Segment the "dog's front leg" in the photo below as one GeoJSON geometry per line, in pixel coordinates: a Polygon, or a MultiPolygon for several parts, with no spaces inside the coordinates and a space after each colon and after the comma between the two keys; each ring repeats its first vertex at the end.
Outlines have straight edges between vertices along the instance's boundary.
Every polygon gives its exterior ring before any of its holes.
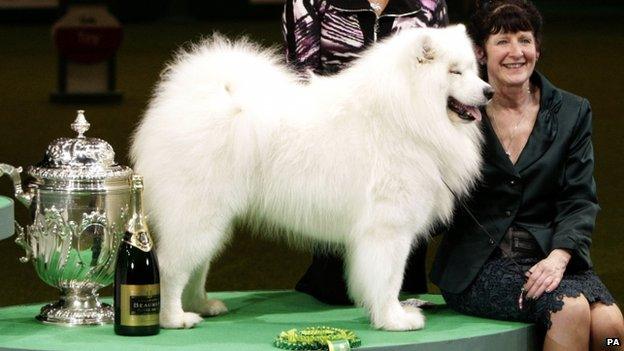
{"type": "Polygon", "coordinates": [[[376,328],[399,331],[420,329],[424,327],[425,319],[419,309],[405,310],[400,304],[398,299],[402,283],[405,266],[411,249],[412,235],[396,231],[399,229],[388,226],[378,226],[367,229],[362,235],[347,246],[346,257],[347,279],[350,293],[355,302],[369,310],[372,325],[376,328]]]}

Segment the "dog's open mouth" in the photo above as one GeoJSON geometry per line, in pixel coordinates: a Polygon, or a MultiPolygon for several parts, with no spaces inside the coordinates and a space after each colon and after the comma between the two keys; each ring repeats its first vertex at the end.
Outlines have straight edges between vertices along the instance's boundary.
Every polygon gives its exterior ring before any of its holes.
{"type": "Polygon", "coordinates": [[[457,113],[459,117],[465,120],[470,121],[476,120],[479,121],[481,120],[481,113],[478,107],[465,105],[460,102],[453,97],[449,97],[447,105],[449,109],[457,113]]]}

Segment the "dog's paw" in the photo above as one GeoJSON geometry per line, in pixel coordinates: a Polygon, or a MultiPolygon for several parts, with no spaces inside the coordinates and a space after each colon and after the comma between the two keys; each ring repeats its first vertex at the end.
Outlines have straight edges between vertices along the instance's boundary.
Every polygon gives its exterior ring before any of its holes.
{"type": "Polygon", "coordinates": [[[184,313],[174,314],[160,313],[160,325],[162,328],[173,329],[186,329],[191,328],[199,323],[204,320],[199,314],[191,312],[182,312],[184,313]]]}
{"type": "Polygon", "coordinates": [[[407,308],[400,307],[400,309],[394,309],[393,313],[388,313],[382,318],[378,318],[377,320],[373,320],[373,326],[376,328],[391,331],[401,331],[418,330],[424,328],[425,324],[425,318],[420,309],[411,307],[407,308]]]}
{"type": "Polygon", "coordinates": [[[413,328],[409,330],[416,330],[424,328],[426,319],[420,308],[408,306],[403,306],[403,307],[406,312],[411,318],[412,322],[411,324],[413,328]]]}
{"type": "Polygon", "coordinates": [[[227,313],[228,311],[227,307],[221,300],[215,299],[205,299],[202,303],[197,306],[193,310],[203,316],[215,316],[227,313]]]}

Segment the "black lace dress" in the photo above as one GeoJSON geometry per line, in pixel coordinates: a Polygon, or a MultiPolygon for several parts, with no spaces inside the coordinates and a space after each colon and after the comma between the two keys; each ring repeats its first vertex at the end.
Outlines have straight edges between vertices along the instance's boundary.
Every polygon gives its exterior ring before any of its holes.
{"type": "MultiPolygon", "coordinates": [[[[498,249],[486,262],[474,282],[466,289],[460,293],[441,292],[449,306],[461,313],[494,319],[519,321],[536,323],[544,331],[551,327],[550,315],[563,309],[563,297],[577,297],[583,294],[589,303],[601,302],[608,306],[614,303],[614,299],[599,277],[591,269],[577,272],[566,272],[560,284],[554,291],[544,294],[536,300],[524,299],[522,311],[519,307],[518,301],[521,289],[525,282],[523,273],[510,259],[503,256],[498,249]]],[[[530,268],[542,258],[519,258],[515,261],[522,267],[530,268]]]]}

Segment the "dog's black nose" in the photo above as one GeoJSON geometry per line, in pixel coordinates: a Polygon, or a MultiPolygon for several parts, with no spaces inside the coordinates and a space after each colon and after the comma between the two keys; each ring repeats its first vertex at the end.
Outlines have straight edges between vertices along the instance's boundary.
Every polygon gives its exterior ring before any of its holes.
{"type": "Polygon", "coordinates": [[[484,88],[483,93],[485,97],[489,100],[493,97],[494,93],[493,89],[492,88],[488,86],[489,87],[484,88]]]}

